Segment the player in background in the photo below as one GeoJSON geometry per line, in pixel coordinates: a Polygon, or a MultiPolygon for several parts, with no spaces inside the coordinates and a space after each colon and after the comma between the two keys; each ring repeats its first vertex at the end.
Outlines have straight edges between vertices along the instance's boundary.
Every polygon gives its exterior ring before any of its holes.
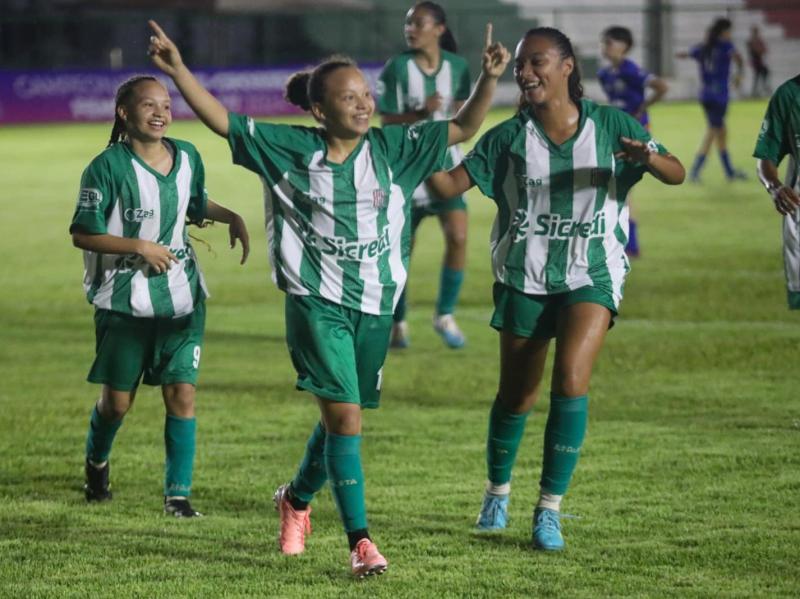
{"type": "Polygon", "coordinates": [[[725,120],[729,100],[730,68],[732,60],[736,65],[736,72],[733,78],[733,86],[738,89],[741,83],[743,68],[743,59],[731,42],[732,23],[728,18],[718,18],[709,29],[704,43],[696,45],[688,52],[680,52],[675,55],[679,58],[692,58],[698,63],[701,88],[699,97],[707,119],[708,127],[692,166],[689,180],[695,183],[700,183],[700,174],[713,142],[716,143],[726,177],[729,181],[747,178],[744,172],[733,167],[727,148],[727,135],[725,120]]]}
{"type": "Polygon", "coordinates": [[[776,209],[783,217],[783,248],[788,304],[790,309],[800,309],[800,212],[797,208],[800,204],[800,74],[780,85],[770,99],[753,154],[757,161],[757,171],[760,180],[772,198],[776,209]],[[790,158],[784,181],[779,179],[778,166],[787,154],[790,158]]]}
{"type": "Polygon", "coordinates": [[[500,386],[490,413],[487,449],[488,480],[476,527],[486,531],[506,528],[512,468],[529,413],[539,394],[551,339],[556,338],[549,413],[545,429],[540,495],[533,514],[532,545],[541,550],[560,550],[564,545],[560,522],[560,505],[580,455],[587,424],[589,382],[594,363],[619,307],[629,264],[624,251],[627,236],[627,192],[647,171],[666,184],[680,184],[686,175],[680,162],[654,141],[637,120],[618,109],[584,100],[577,62],[570,40],[557,29],[544,27],[529,30],[516,47],[514,74],[521,93],[519,113],[485,133],[457,168],[432,176],[431,185],[441,197],[462,194],[475,185],[499,206],[491,238],[495,309],[490,325],[500,332],[500,386]]]}
{"type": "Polygon", "coordinates": [[[489,25],[481,72],[472,95],[452,120],[370,128],[375,103],[363,74],[351,60],[333,56],[310,72],[296,73],[287,84],[286,99],[310,112],[320,127],[263,124],[229,111],[202,87],[182,61],[176,46],[152,20],[155,35],[151,37],[150,51],[155,65],[171,77],[192,109],[211,130],[229,140],[234,162],[260,175],[264,181],[267,228],[275,283],[286,293],[286,334],[291,358],[297,372],[297,388],[313,393],[321,416],[307,443],[306,453],[292,482],[277,489],[275,499],[281,522],[279,541],[282,552],[296,555],[304,550],[306,533],[310,531],[310,501],[328,480],[349,542],[351,571],[357,577],[384,572],[388,563],[371,540],[367,524],[361,456],[362,408],[377,408],[395,304],[405,282],[410,249],[411,196],[418,185],[442,165],[447,147],[473,136],[488,112],[497,82],[511,56],[500,44],[492,44],[489,25]]]}
{"type": "Polygon", "coordinates": [[[747,41],[747,46],[749,61],[753,71],[753,79],[751,91],[751,96],[756,97],[765,96],[771,93],[769,78],[770,72],[765,59],[769,49],[760,34],[759,26],[753,25],[751,29],[751,34],[747,41]]]}
{"type": "MultiPolygon", "coordinates": [[[[408,50],[390,59],[386,64],[379,78],[378,110],[383,124],[411,124],[419,121],[448,119],[455,115],[469,95],[471,83],[466,60],[456,54],[457,46],[455,39],[446,22],[446,14],[439,4],[432,2],[418,2],[407,12],[404,30],[408,50]]],[[[453,317],[463,280],[466,257],[467,227],[467,208],[463,196],[458,196],[441,201],[434,200],[424,182],[414,192],[412,214],[412,248],[417,228],[426,216],[437,215],[445,238],[445,254],[441,271],[439,289],[432,326],[450,348],[456,349],[465,345],[465,337],[453,317]]],[[[391,342],[392,347],[403,348],[409,345],[408,326],[406,320],[407,287],[401,296],[395,311],[391,342]]],[[[444,168],[449,169],[459,163],[463,156],[459,146],[450,146],[444,168]]]]}
{"type": "MultiPolygon", "coordinates": [[[[606,29],[601,36],[602,54],[611,64],[598,72],[598,78],[611,104],[634,116],[649,132],[649,121],[648,108],[662,99],[668,90],[668,85],[663,79],[648,72],[640,67],[627,56],[634,44],[633,35],[629,29],[621,26],[613,26],[606,29]],[[647,97],[646,92],[648,87],[653,92],[647,97]]],[[[629,257],[638,257],[640,253],[637,222],[634,216],[631,198],[627,197],[630,212],[628,241],[625,250],[629,257]]]]}
{"type": "Polygon", "coordinates": [[[115,119],[108,147],[89,164],[82,176],[79,195],[70,230],[74,245],[84,250],[84,286],[88,301],[95,306],[96,356],[87,380],[103,385],[101,397],[92,412],[86,445],[85,498],[87,502],[111,500],[109,457],[113,440],[135,398],[140,380],[149,385],[160,385],[166,410],[165,430],[166,466],[164,489],[164,512],[179,517],[199,516],[190,503],[195,447],[195,391],[205,326],[205,300],[209,295],[187,232],[187,220],[200,225],[207,219],[228,224],[231,247],[240,239],[243,265],[249,252],[248,232],[241,217],[207,198],[202,159],[193,144],[165,136],[172,120],[168,90],[153,76],[137,76],[120,85],[116,95],[115,119]]]}

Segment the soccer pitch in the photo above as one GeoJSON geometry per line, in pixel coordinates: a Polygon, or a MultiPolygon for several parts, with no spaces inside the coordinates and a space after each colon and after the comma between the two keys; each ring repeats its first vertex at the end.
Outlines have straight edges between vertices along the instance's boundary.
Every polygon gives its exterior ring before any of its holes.
{"type": "MultiPolygon", "coordinates": [[[[328,489],[315,500],[306,554],[291,559],[278,553],[272,492],[293,476],[318,413],[310,396],[293,390],[294,375],[284,342],[283,295],[269,282],[260,185],[257,176],[232,165],[226,143],[195,122],[175,122],[169,135],[195,142],[204,158],[210,196],[245,215],[252,237],[252,255],[245,268],[238,265],[239,251],[230,252],[224,225],[194,232],[212,247],[195,246],[212,292],[198,393],[198,441],[193,498],[207,518],[180,522],[162,515],[164,409],[157,389],[142,388],[111,453],[113,502],[88,506],[83,499],[83,449],[89,414],[100,388],[84,382],[94,351],[92,312],[81,291],[82,261],[67,232],[83,167],[105,146],[111,125],[7,127],[0,131],[0,160],[4,173],[0,365],[0,596],[277,597],[385,596],[400,597],[796,596],[800,591],[800,407],[794,362],[800,342],[799,316],[786,310],[780,250],[780,219],[755,179],[752,152],[765,103],[740,101],[729,109],[729,140],[735,164],[752,176],[748,182],[725,183],[716,154],[710,155],[702,186],[665,187],[649,177],[633,190],[644,256],[633,264],[617,325],[610,333],[591,382],[589,433],[563,511],[579,517],[563,521],[567,551],[549,555],[530,550],[530,517],[537,490],[548,393],[534,409],[515,467],[509,529],[500,535],[478,535],[471,530],[483,494],[486,422],[498,379],[498,336],[489,326],[492,284],[487,243],[495,206],[475,190],[470,193],[469,262],[458,317],[469,343],[462,351],[448,351],[430,327],[443,244],[435,219],[423,223],[412,262],[410,280],[411,348],[390,354],[385,370],[381,410],[366,413],[363,448],[370,530],[391,565],[384,577],[357,583],[349,576],[347,544],[328,489]]],[[[705,126],[698,104],[660,104],[653,112],[654,136],[689,166],[705,126]]],[[[511,114],[496,110],[487,127],[511,114]]]]}

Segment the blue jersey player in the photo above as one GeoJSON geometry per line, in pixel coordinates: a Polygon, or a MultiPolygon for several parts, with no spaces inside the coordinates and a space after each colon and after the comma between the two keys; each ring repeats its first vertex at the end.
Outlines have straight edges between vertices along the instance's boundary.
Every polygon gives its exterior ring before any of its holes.
{"type": "Polygon", "coordinates": [[[700,182],[700,173],[712,144],[716,140],[721,162],[728,180],[745,179],[747,175],[732,166],[727,149],[725,124],[724,120],[729,100],[729,87],[731,71],[731,62],[735,62],[737,70],[732,82],[736,88],[740,85],[744,61],[731,42],[731,20],[719,17],[712,25],[708,31],[705,42],[694,46],[690,51],[676,54],[680,58],[691,58],[697,61],[701,83],[700,100],[706,115],[708,127],[691,170],[690,180],[696,183],[700,182]]]}
{"type": "MultiPolygon", "coordinates": [[[[650,73],[631,60],[627,56],[634,43],[631,31],[627,27],[613,26],[606,29],[601,36],[602,55],[610,64],[598,71],[598,78],[610,103],[635,117],[645,128],[649,130],[649,118],[647,109],[662,98],[669,88],[664,80],[650,73]],[[646,89],[651,88],[652,92],[647,98],[646,89]]],[[[629,205],[631,212],[629,235],[625,250],[629,257],[638,257],[639,251],[637,219],[634,217],[629,195],[629,205]]]]}

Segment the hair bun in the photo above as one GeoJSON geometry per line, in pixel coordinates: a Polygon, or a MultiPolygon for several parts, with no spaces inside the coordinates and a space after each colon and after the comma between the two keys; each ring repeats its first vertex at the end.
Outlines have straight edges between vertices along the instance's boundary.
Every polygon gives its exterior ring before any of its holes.
{"type": "Polygon", "coordinates": [[[309,97],[308,88],[309,81],[312,73],[308,71],[300,71],[290,76],[286,83],[284,97],[290,103],[301,108],[306,111],[309,111],[311,106],[309,97]]]}

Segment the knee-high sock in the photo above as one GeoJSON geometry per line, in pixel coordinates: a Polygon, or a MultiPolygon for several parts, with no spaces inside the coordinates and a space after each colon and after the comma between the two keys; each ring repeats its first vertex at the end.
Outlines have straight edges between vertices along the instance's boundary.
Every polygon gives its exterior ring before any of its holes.
{"type": "Polygon", "coordinates": [[[168,414],[166,417],[164,434],[165,440],[166,458],[164,496],[190,496],[191,490],[196,440],[196,418],[183,418],[168,414]]]}
{"type": "Polygon", "coordinates": [[[706,159],[706,154],[698,154],[695,158],[691,171],[690,177],[694,179],[698,178],[706,159]]]}
{"type": "Polygon", "coordinates": [[[116,421],[110,420],[106,420],[100,413],[95,404],[91,415],[89,428],[86,441],[86,457],[95,464],[99,464],[108,460],[112,445],[116,434],[122,424],[122,419],[116,421]]]}
{"type": "Polygon", "coordinates": [[[439,292],[436,304],[436,314],[439,315],[453,313],[457,304],[461,288],[464,278],[464,270],[452,270],[448,266],[443,266],[440,277],[440,281],[439,292]]]}
{"type": "Polygon", "coordinates": [[[627,243],[624,250],[630,254],[637,255],[639,254],[639,249],[637,229],[638,229],[636,220],[630,219],[629,224],[629,235],[627,243]]]}
{"type": "Polygon", "coordinates": [[[360,449],[361,435],[346,436],[334,434],[329,431],[326,436],[324,454],[328,478],[335,502],[346,532],[351,532],[368,528],[367,524],[364,489],[364,479],[361,462],[360,449]]]}
{"type": "Polygon", "coordinates": [[[308,440],[305,454],[297,473],[291,483],[292,495],[301,501],[307,503],[311,501],[316,493],[322,488],[327,479],[327,473],[324,453],[327,434],[321,422],[315,427],[308,440]]]}
{"type": "Polygon", "coordinates": [[[723,166],[726,176],[726,177],[730,178],[734,176],[734,169],[731,162],[729,154],[726,149],[719,152],[720,160],[723,166]]]}
{"type": "Polygon", "coordinates": [[[542,490],[561,496],[566,492],[579,457],[586,431],[588,410],[588,396],[568,397],[551,394],[551,404],[545,431],[542,475],[540,483],[542,490]]]}
{"type": "Polygon", "coordinates": [[[501,485],[510,482],[512,469],[525,427],[526,421],[529,413],[515,414],[508,411],[502,404],[498,396],[491,409],[489,423],[489,429],[487,443],[487,460],[488,480],[495,485],[501,485]]]}

